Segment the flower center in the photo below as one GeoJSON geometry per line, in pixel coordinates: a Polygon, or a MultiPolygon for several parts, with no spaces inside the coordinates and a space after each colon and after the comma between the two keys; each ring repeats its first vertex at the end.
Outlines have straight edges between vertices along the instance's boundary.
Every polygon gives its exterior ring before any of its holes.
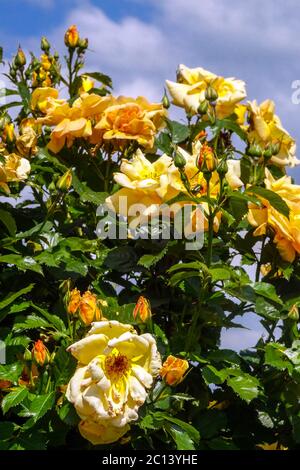
{"type": "Polygon", "coordinates": [[[130,362],[129,360],[126,356],[119,353],[117,354],[112,353],[105,358],[105,372],[109,379],[113,381],[117,381],[122,378],[122,377],[128,373],[130,366],[130,362]]]}

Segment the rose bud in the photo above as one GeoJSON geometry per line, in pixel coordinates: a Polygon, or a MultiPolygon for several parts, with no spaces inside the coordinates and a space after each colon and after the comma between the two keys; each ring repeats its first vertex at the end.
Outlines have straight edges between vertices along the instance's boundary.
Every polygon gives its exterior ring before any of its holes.
{"type": "Polygon", "coordinates": [[[171,386],[175,386],[182,382],[185,378],[185,374],[189,367],[188,361],[169,355],[165,362],[164,362],[160,371],[160,376],[164,379],[167,384],[171,386]]]}
{"type": "Polygon", "coordinates": [[[96,295],[91,293],[90,291],[86,291],[82,296],[79,308],[79,315],[81,319],[85,325],[90,325],[94,321],[100,321],[102,318],[102,312],[98,306],[98,304],[96,295]]]}
{"type": "Polygon", "coordinates": [[[73,25],[69,27],[65,34],[64,41],[65,41],[65,45],[70,48],[75,48],[78,46],[79,40],[79,36],[78,32],[77,27],[76,25],[73,25]]]}
{"type": "Polygon", "coordinates": [[[151,307],[149,302],[145,297],[141,296],[140,296],[133,311],[133,316],[136,321],[137,317],[139,319],[144,323],[149,319],[150,319],[152,315],[151,312],[151,307]]]}
{"type": "Polygon", "coordinates": [[[81,295],[80,291],[76,288],[70,292],[68,296],[67,311],[69,315],[75,315],[76,313],[79,308],[81,300],[81,295]]]}
{"type": "Polygon", "coordinates": [[[41,340],[37,340],[34,344],[32,351],[31,350],[32,355],[32,359],[34,359],[38,364],[42,366],[48,363],[50,358],[50,355],[48,350],[44,344],[41,340]]]}

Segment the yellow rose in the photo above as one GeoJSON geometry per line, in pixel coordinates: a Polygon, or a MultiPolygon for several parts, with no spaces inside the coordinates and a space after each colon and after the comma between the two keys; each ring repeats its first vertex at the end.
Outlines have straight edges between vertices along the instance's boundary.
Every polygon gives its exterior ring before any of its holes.
{"type": "Polygon", "coordinates": [[[165,114],[165,111],[161,105],[151,105],[144,98],[140,97],[135,100],[131,98],[120,97],[116,99],[114,104],[106,108],[101,118],[94,128],[98,131],[101,131],[104,141],[109,140],[118,141],[135,140],[141,145],[147,148],[153,147],[155,133],[162,125],[162,118],[165,114]]]}
{"type": "Polygon", "coordinates": [[[76,24],[69,27],[65,34],[64,40],[67,47],[73,48],[77,47],[77,46],[79,42],[79,35],[76,24]]]}
{"type": "Polygon", "coordinates": [[[36,88],[33,92],[31,98],[31,108],[34,110],[38,110],[42,112],[42,113],[46,113],[50,106],[51,106],[51,102],[50,98],[55,99],[59,98],[58,97],[58,90],[55,89],[50,87],[39,87],[41,88],[36,88]]]}
{"type": "Polygon", "coordinates": [[[161,366],[161,361],[154,338],[149,334],[138,335],[131,325],[122,324],[117,321],[94,322],[87,336],[69,347],[68,351],[78,360],[78,366],[68,385],[66,395],[69,401],[73,403],[79,416],[82,420],[79,430],[85,438],[97,444],[114,442],[128,430],[128,424],[138,419],[138,409],[145,402],[148,391],[153,383],[153,378],[157,376],[161,366]]]}
{"type": "Polygon", "coordinates": [[[290,177],[284,176],[276,181],[268,169],[265,169],[266,173],[265,184],[266,188],[280,195],[290,208],[289,219],[274,209],[268,201],[262,198],[263,208],[251,203],[249,205],[248,220],[251,225],[255,227],[254,236],[264,235],[269,227],[273,230],[275,235],[273,240],[282,258],[289,262],[293,262],[297,254],[300,254],[300,186],[292,184],[290,177]]]}
{"type": "Polygon", "coordinates": [[[277,165],[282,166],[288,165],[292,167],[300,163],[296,156],[296,146],[295,141],[283,127],[279,118],[275,113],[275,103],[271,100],[266,100],[259,105],[258,105],[256,100],[248,103],[250,123],[248,130],[248,137],[250,142],[254,141],[266,148],[267,144],[280,143],[280,148],[279,153],[271,158],[271,162],[277,165]]]}
{"type": "Polygon", "coordinates": [[[205,100],[205,91],[208,85],[211,85],[216,91],[218,95],[216,102],[216,111],[217,117],[222,118],[234,113],[235,105],[246,97],[245,82],[232,78],[224,78],[208,71],[200,67],[191,69],[181,64],[178,71],[177,82],[173,82],[168,80],[166,82],[167,87],[175,105],[182,107],[188,112],[192,114],[196,114],[200,103],[205,100]]]}
{"type": "Polygon", "coordinates": [[[4,191],[8,193],[10,192],[7,183],[10,182],[22,181],[26,179],[31,169],[29,161],[27,159],[23,158],[16,154],[14,153],[8,155],[4,155],[4,162],[0,162],[0,185],[4,190],[4,191]]]}

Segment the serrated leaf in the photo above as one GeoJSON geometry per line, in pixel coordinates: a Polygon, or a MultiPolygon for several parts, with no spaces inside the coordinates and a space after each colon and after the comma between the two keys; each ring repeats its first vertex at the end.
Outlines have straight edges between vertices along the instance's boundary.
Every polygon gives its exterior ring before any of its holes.
{"type": "Polygon", "coordinates": [[[166,122],[172,136],[172,140],[174,144],[180,143],[184,141],[189,137],[190,133],[190,128],[187,126],[178,122],[167,119],[166,122]]]}
{"type": "Polygon", "coordinates": [[[0,380],[6,380],[16,384],[23,370],[23,364],[20,362],[14,362],[16,363],[8,364],[0,364],[0,380]]]}
{"type": "Polygon", "coordinates": [[[234,377],[230,377],[227,381],[228,386],[232,388],[237,395],[248,403],[257,397],[259,393],[259,382],[256,378],[251,376],[248,374],[243,374],[234,377]]]}
{"type": "Polygon", "coordinates": [[[224,383],[224,382],[228,376],[228,373],[226,369],[217,370],[214,366],[210,365],[206,365],[202,370],[202,375],[207,384],[216,384],[218,385],[224,383]]]}
{"type": "Polygon", "coordinates": [[[0,310],[4,309],[5,308],[13,302],[19,297],[30,292],[34,288],[35,284],[33,282],[26,287],[16,292],[12,292],[5,297],[0,303],[0,310]]]}
{"type": "Polygon", "coordinates": [[[175,425],[176,424],[174,424],[166,426],[166,429],[172,437],[173,438],[176,445],[177,450],[194,450],[195,448],[194,444],[192,440],[188,434],[180,427],[175,425]]]}
{"type": "Polygon", "coordinates": [[[11,408],[16,406],[22,402],[27,396],[29,392],[27,388],[21,387],[20,387],[4,396],[4,397],[1,404],[2,409],[4,414],[11,408]]]}
{"type": "Polygon", "coordinates": [[[29,329],[38,329],[43,328],[45,329],[53,327],[50,323],[43,318],[39,317],[35,315],[30,315],[22,322],[14,324],[13,329],[17,331],[21,331],[29,329]]]}
{"type": "Polygon", "coordinates": [[[54,406],[55,402],[55,391],[35,397],[31,403],[29,409],[31,417],[23,426],[24,430],[30,428],[40,419],[54,406]]]}
{"type": "Polygon", "coordinates": [[[260,295],[281,305],[283,304],[282,300],[278,297],[275,287],[271,284],[264,282],[256,282],[253,284],[253,288],[256,293],[256,294],[260,295]]]}
{"type": "Polygon", "coordinates": [[[31,306],[35,309],[52,325],[59,331],[62,332],[66,330],[65,324],[64,323],[62,319],[55,315],[50,313],[46,310],[38,306],[33,303],[31,303],[31,306]]]}
{"type": "Polygon", "coordinates": [[[84,75],[94,79],[101,83],[110,88],[112,88],[112,82],[111,78],[107,75],[99,72],[85,72],[84,75]]]}
{"type": "Polygon", "coordinates": [[[23,256],[15,254],[8,254],[10,255],[6,255],[0,256],[0,263],[2,263],[14,265],[19,269],[23,271],[29,270],[37,273],[43,275],[43,271],[40,265],[36,262],[34,258],[28,256],[24,258],[23,256]]]}

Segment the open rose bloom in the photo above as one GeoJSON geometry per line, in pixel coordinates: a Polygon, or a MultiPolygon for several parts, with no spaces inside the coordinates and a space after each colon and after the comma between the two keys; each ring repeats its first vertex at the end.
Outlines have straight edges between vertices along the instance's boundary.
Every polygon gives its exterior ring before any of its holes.
{"type": "Polygon", "coordinates": [[[67,393],[68,400],[73,403],[79,416],[82,420],[79,426],[79,430],[84,437],[94,444],[103,444],[116,441],[128,431],[130,422],[138,419],[138,409],[145,401],[149,390],[153,383],[153,379],[157,376],[161,366],[161,361],[154,338],[149,334],[138,335],[131,325],[122,324],[117,321],[94,322],[91,329],[86,337],[72,345],[68,349],[78,361],[78,367],[68,386],[67,393]]]}

